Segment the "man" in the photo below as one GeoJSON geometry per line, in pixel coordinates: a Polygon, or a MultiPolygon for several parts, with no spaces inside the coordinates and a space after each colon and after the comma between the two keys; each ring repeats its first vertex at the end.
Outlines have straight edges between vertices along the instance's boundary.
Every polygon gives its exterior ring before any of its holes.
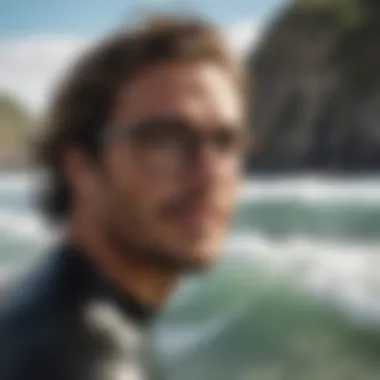
{"type": "Polygon", "coordinates": [[[182,274],[207,268],[213,263],[232,213],[241,174],[241,166],[246,137],[243,116],[242,74],[239,66],[230,55],[221,34],[211,25],[200,20],[168,19],[148,23],[135,30],[122,31],[98,44],[82,57],[61,86],[49,115],[47,133],[40,150],[43,165],[50,176],[49,191],[45,198],[46,210],[52,221],[63,230],[62,243],[31,276],[11,293],[2,307],[0,322],[0,380],[52,379],[56,380],[117,379],[144,379],[145,333],[152,317],[163,305],[182,274]]]}

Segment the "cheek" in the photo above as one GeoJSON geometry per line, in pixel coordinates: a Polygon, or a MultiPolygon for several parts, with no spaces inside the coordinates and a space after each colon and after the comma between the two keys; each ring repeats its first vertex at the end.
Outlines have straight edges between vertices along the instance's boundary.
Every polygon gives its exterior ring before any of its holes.
{"type": "Polygon", "coordinates": [[[236,171],[232,171],[231,173],[226,173],[225,175],[221,175],[220,180],[218,184],[222,190],[223,191],[227,194],[230,194],[230,196],[233,196],[238,190],[240,183],[241,185],[242,179],[242,175],[240,172],[236,171]]]}
{"type": "Polygon", "coordinates": [[[228,186],[226,186],[226,196],[228,204],[230,209],[234,207],[237,199],[238,194],[238,190],[237,183],[235,182],[230,182],[228,186]]]}
{"type": "Polygon", "coordinates": [[[133,207],[141,210],[145,217],[154,215],[154,210],[170,198],[171,194],[175,194],[179,190],[178,185],[167,179],[155,175],[144,169],[130,152],[126,151],[114,151],[108,158],[109,169],[119,196],[130,202],[134,202],[133,207]]]}
{"type": "Polygon", "coordinates": [[[238,199],[241,181],[239,177],[236,177],[232,178],[221,187],[222,196],[225,210],[226,212],[226,216],[231,217],[235,209],[238,199]]]}

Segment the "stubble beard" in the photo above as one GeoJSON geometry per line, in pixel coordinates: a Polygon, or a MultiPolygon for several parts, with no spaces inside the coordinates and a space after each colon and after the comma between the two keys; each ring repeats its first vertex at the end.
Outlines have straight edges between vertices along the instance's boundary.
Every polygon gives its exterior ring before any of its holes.
{"type": "MultiPolygon", "coordinates": [[[[186,255],[171,251],[163,247],[161,243],[155,242],[148,236],[143,236],[138,232],[136,227],[128,223],[117,220],[109,220],[105,228],[108,243],[119,256],[121,260],[127,263],[136,262],[141,266],[152,267],[168,271],[186,274],[199,273],[206,271],[213,265],[215,259],[205,261],[201,259],[187,260],[182,256],[193,257],[193,254],[186,255]]],[[[213,251],[210,255],[214,258],[215,255],[213,251]]]]}
{"type": "MultiPolygon", "coordinates": [[[[214,264],[216,253],[212,247],[206,254],[191,252],[194,249],[190,248],[187,255],[186,251],[187,247],[181,247],[176,251],[171,248],[166,247],[159,239],[150,234],[139,214],[137,207],[138,203],[132,199],[122,201],[114,192],[114,196],[109,199],[107,210],[104,220],[104,230],[109,244],[120,257],[118,258],[127,263],[133,261],[146,266],[179,273],[197,273],[206,271],[214,264]],[[205,261],[202,256],[207,258],[205,261]]],[[[166,214],[161,212],[161,216],[165,218],[166,214]]]]}

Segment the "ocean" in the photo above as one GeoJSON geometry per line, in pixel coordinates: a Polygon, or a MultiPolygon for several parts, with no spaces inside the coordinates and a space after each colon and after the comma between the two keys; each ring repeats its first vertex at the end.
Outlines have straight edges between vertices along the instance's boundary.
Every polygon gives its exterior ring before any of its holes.
{"type": "MultiPolygon", "coordinates": [[[[235,219],[223,249],[221,261],[210,272],[194,278],[185,279],[158,322],[155,332],[158,352],[163,367],[170,379],[188,380],[241,379],[247,380],[308,379],[322,380],[373,379],[380,377],[380,332],[378,328],[380,313],[380,178],[340,179],[305,176],[270,179],[247,178],[241,192],[235,219]]],[[[0,184],[0,280],[5,282],[38,257],[54,242],[54,237],[40,217],[35,204],[35,198],[41,178],[35,173],[1,175],[0,184]]]]}

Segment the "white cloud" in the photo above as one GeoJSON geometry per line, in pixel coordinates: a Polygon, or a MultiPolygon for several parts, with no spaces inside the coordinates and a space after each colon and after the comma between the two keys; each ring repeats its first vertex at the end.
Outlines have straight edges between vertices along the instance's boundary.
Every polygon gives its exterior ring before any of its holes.
{"type": "Polygon", "coordinates": [[[87,42],[78,38],[67,37],[65,36],[60,37],[37,37],[0,41],[0,90],[6,91],[10,92],[23,101],[30,108],[35,111],[41,110],[46,102],[48,94],[59,75],[66,69],[68,64],[87,42]]]}
{"type": "Polygon", "coordinates": [[[260,36],[260,32],[261,30],[259,25],[249,21],[245,21],[233,26],[227,30],[227,38],[234,52],[240,57],[244,56],[248,51],[250,49],[256,44],[260,36]]]}
{"type": "MultiPolygon", "coordinates": [[[[65,72],[71,61],[91,42],[87,40],[69,36],[34,36],[34,37],[6,40],[0,40],[0,91],[4,90],[13,94],[22,101],[33,111],[38,112],[44,109],[50,92],[60,75],[65,72]]],[[[227,38],[234,52],[240,56],[245,54],[247,48],[256,41],[259,29],[253,22],[243,22],[227,29],[227,38]]]]}

